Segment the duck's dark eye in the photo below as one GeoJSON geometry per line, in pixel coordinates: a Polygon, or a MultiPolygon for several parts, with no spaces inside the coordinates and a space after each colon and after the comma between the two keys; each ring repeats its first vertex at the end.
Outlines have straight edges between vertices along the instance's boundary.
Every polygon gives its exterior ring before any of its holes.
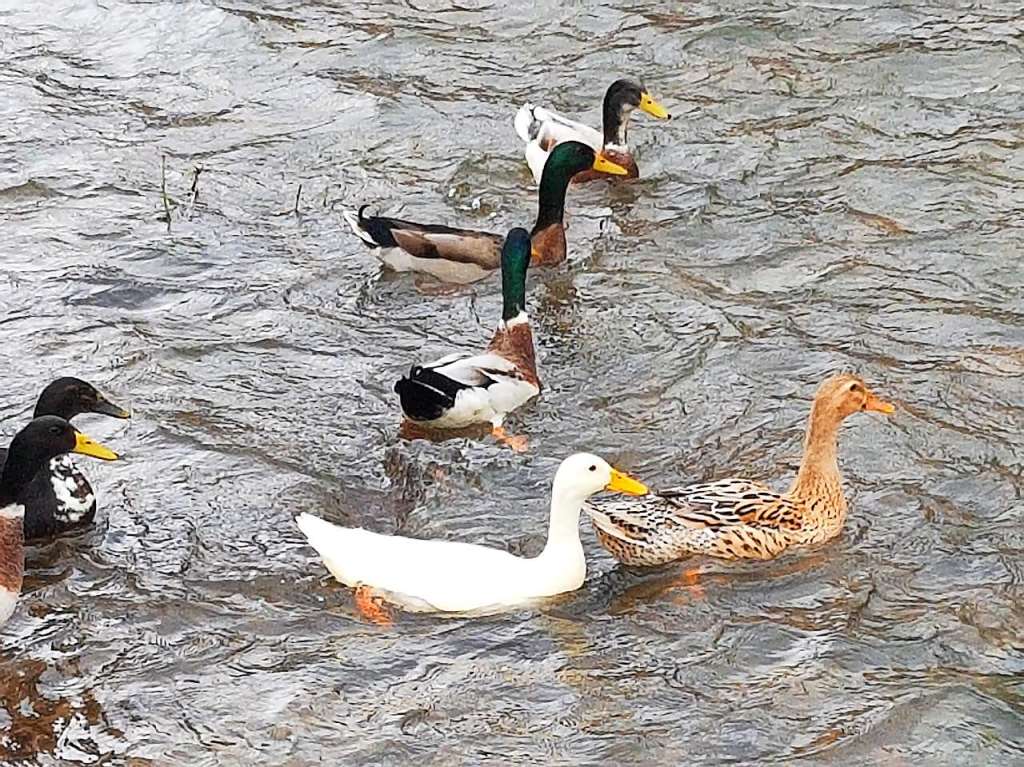
{"type": "Polygon", "coordinates": [[[861,388],[860,384],[856,382],[854,382],[849,385],[848,390],[851,392],[856,392],[860,390],[861,388]]]}
{"type": "Polygon", "coordinates": [[[51,434],[55,435],[59,435],[62,431],[61,427],[57,425],[52,425],[49,430],[51,434]]]}
{"type": "Polygon", "coordinates": [[[596,465],[592,465],[589,467],[589,471],[593,472],[597,469],[596,465]]]}

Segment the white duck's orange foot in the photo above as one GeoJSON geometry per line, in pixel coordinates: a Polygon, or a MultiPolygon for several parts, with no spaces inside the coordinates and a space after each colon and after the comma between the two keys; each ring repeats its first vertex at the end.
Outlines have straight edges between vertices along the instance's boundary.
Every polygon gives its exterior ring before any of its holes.
{"type": "Polygon", "coordinates": [[[373,592],[369,586],[357,586],[354,591],[354,601],[357,610],[362,617],[375,625],[386,626],[393,625],[393,620],[383,598],[373,592]]]}
{"type": "Polygon", "coordinates": [[[525,436],[517,435],[509,435],[501,426],[496,426],[492,428],[492,435],[497,441],[510,447],[514,452],[523,453],[527,451],[528,447],[528,440],[525,436]]]}

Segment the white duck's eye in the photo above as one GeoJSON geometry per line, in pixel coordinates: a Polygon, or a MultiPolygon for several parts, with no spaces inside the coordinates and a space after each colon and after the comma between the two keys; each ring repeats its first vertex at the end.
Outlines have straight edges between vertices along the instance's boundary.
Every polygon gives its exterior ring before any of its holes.
{"type": "Polygon", "coordinates": [[[597,469],[596,465],[592,465],[589,467],[589,471],[593,472],[597,469]]]}

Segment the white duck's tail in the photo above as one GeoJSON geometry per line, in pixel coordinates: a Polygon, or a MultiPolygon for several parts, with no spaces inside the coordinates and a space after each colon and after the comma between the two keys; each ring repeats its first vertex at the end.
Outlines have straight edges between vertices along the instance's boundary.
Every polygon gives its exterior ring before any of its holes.
{"type": "Polygon", "coordinates": [[[528,143],[532,141],[537,137],[540,127],[540,122],[536,117],[534,113],[536,106],[530,103],[525,103],[518,111],[514,119],[514,125],[517,133],[523,141],[528,143]]]}
{"type": "Polygon", "coordinates": [[[365,226],[366,219],[363,214],[368,205],[363,205],[357,212],[349,209],[343,209],[342,213],[346,221],[349,225],[354,233],[370,247],[375,248],[382,247],[374,238],[370,232],[365,226]]]}

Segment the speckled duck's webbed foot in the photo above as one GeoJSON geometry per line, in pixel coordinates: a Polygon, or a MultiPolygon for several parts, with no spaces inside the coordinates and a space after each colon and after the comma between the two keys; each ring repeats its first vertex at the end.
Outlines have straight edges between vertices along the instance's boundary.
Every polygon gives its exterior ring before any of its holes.
{"type": "Polygon", "coordinates": [[[492,429],[492,434],[497,441],[510,447],[514,452],[523,453],[527,451],[528,447],[528,440],[525,436],[517,435],[510,435],[500,426],[494,426],[492,429]]]}
{"type": "Polygon", "coordinates": [[[699,601],[704,599],[706,595],[705,588],[698,582],[702,571],[700,567],[685,569],[673,582],[674,586],[685,588],[691,601],[699,601]]]}
{"type": "Polygon", "coordinates": [[[354,591],[354,599],[357,610],[362,617],[373,624],[381,626],[391,626],[394,622],[383,598],[376,594],[369,586],[357,586],[354,591]]]}

